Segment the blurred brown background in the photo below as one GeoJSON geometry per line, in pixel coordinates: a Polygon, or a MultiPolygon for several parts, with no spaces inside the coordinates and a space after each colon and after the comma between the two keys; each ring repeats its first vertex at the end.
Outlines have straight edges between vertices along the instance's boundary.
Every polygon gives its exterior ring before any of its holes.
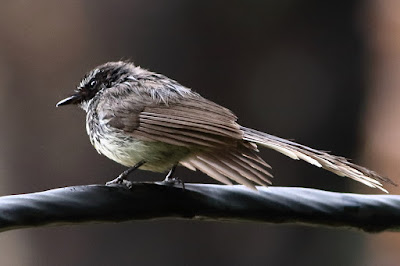
{"type": "MultiPolygon", "coordinates": [[[[111,60],[132,59],[137,64],[173,78],[232,110],[239,116],[241,124],[298,141],[305,144],[351,158],[355,161],[390,176],[398,183],[400,152],[400,2],[395,0],[381,1],[320,1],[316,0],[226,1],[141,0],[127,1],[3,1],[0,14],[0,195],[32,192],[70,185],[104,183],[119,174],[124,168],[100,155],[91,147],[84,126],[85,112],[72,107],[55,109],[55,103],[72,92],[85,72],[97,65],[111,60]]],[[[145,221],[119,224],[93,224],[18,230],[2,233],[0,237],[0,265],[357,265],[397,265],[399,259],[400,235],[392,233],[370,235],[359,232],[305,226],[178,221],[145,221]]],[[[303,186],[345,192],[378,193],[361,185],[269,151],[262,151],[262,155],[272,164],[276,185],[303,186]]],[[[179,169],[178,175],[188,182],[213,182],[208,176],[179,169]]],[[[138,172],[135,178],[139,180],[163,180],[163,175],[138,172]]],[[[392,193],[400,193],[399,189],[388,187],[392,193]]]]}

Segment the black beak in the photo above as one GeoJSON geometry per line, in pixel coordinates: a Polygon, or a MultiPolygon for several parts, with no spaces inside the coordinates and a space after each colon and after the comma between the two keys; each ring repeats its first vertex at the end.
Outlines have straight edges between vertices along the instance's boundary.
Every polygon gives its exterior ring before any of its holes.
{"type": "Polygon", "coordinates": [[[82,99],[82,96],[78,93],[75,94],[60,101],[56,104],[56,108],[57,107],[70,104],[75,104],[79,103],[82,99]]]}

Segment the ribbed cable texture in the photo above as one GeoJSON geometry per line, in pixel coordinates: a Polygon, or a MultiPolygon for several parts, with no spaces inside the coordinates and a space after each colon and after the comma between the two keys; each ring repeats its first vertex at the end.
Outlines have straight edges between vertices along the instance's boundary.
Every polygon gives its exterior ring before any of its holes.
{"type": "Polygon", "coordinates": [[[97,185],[77,186],[54,189],[42,192],[0,197],[0,230],[4,231],[19,228],[24,228],[56,224],[75,224],[89,222],[113,222],[167,218],[171,219],[176,218],[228,221],[248,221],[279,224],[288,223],[294,224],[299,223],[304,224],[350,228],[369,232],[392,231],[398,231],[400,227],[400,196],[394,195],[367,195],[321,191],[316,189],[289,187],[258,187],[259,191],[253,191],[241,186],[208,185],[204,184],[185,184],[185,190],[178,183],[174,186],[162,183],[134,183],[131,191],[123,186],[111,186],[97,185]]]}

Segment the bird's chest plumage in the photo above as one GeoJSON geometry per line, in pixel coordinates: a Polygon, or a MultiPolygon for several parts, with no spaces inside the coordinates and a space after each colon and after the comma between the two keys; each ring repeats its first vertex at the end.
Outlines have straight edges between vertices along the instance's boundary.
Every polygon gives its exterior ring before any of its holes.
{"type": "Polygon", "coordinates": [[[146,162],[140,169],[158,172],[165,172],[169,170],[180,161],[188,156],[189,152],[187,148],[154,141],[146,141],[134,138],[122,130],[111,127],[108,120],[100,118],[94,108],[89,108],[86,119],[86,129],[92,144],[98,152],[123,165],[130,167],[143,160],[146,162]]]}

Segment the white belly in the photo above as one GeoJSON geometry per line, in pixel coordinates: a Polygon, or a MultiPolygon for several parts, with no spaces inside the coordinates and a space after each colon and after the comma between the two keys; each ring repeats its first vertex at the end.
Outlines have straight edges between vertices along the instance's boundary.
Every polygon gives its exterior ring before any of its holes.
{"type": "Polygon", "coordinates": [[[157,142],[136,140],[132,138],[115,134],[106,134],[108,137],[94,138],[92,143],[98,152],[119,163],[126,166],[131,167],[141,161],[145,161],[146,162],[140,169],[158,172],[167,172],[182,159],[186,158],[189,152],[188,148],[157,142]]]}

